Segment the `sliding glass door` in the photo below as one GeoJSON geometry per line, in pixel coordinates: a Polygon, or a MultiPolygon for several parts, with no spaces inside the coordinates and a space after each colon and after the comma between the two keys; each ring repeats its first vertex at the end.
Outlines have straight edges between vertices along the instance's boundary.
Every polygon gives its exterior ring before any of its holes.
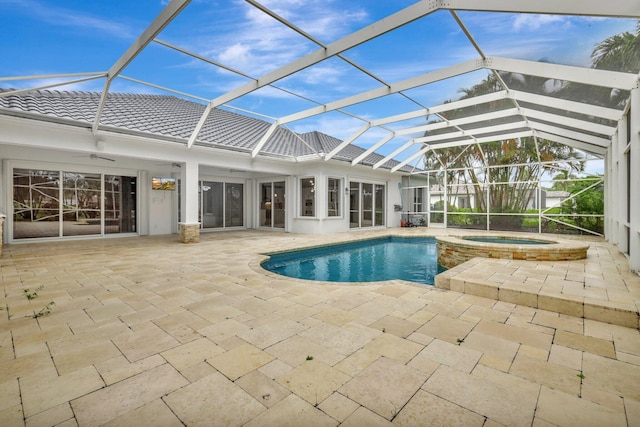
{"type": "Polygon", "coordinates": [[[201,222],[203,228],[217,228],[240,227],[244,226],[244,186],[240,183],[233,183],[206,181],[202,181],[200,186],[201,192],[201,222]]]}
{"type": "Polygon", "coordinates": [[[136,177],[53,170],[13,169],[13,239],[78,236],[136,232],[136,177]]]}

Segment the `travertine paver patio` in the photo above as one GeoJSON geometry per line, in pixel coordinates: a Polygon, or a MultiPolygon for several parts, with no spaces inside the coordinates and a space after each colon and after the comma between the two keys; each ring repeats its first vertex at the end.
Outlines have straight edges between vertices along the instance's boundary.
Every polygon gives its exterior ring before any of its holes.
{"type": "MultiPolygon", "coordinates": [[[[453,231],[417,228],[313,236],[249,231],[202,234],[200,244],[183,245],[173,236],[39,243],[4,246],[0,261],[3,292],[0,328],[0,426],[78,425],[149,426],[211,425],[291,426],[458,425],[472,426],[523,425],[640,426],[640,333],[636,329],[489,298],[398,281],[355,285],[317,283],[286,278],[263,272],[258,265],[265,252],[389,234],[449,233],[453,231]],[[42,310],[53,301],[49,314],[42,310]]],[[[622,258],[606,243],[594,240],[587,260],[546,268],[542,263],[518,267],[521,273],[499,276],[502,285],[524,274],[524,281],[554,281],[553,272],[565,271],[564,279],[604,290],[608,299],[636,305],[640,279],[628,271],[622,258]]],[[[603,297],[596,293],[585,298],[603,297]]]]}

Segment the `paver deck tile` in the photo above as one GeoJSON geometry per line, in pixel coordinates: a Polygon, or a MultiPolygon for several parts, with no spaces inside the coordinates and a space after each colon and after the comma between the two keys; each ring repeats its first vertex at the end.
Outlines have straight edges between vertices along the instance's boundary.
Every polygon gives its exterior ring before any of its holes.
{"type": "Polygon", "coordinates": [[[535,417],[555,425],[572,426],[627,426],[626,418],[624,412],[615,411],[607,407],[593,403],[565,393],[542,386],[538,407],[535,417]]]}
{"type": "Polygon", "coordinates": [[[583,373],[585,377],[584,382],[594,387],[611,392],[623,397],[627,397],[640,402],[640,375],[640,366],[630,364],[605,357],[585,352],[583,356],[583,373]]]}
{"type": "Polygon", "coordinates": [[[342,423],[339,425],[342,427],[358,427],[362,426],[381,427],[391,427],[394,425],[386,419],[362,406],[361,406],[342,423]]]}
{"type": "Polygon", "coordinates": [[[318,408],[339,422],[342,422],[346,419],[358,409],[360,405],[352,400],[337,392],[334,392],[319,405],[318,408]]]}
{"type": "Polygon", "coordinates": [[[295,427],[304,425],[310,427],[331,427],[337,425],[336,421],[298,396],[292,394],[274,406],[270,408],[253,419],[244,426],[249,427],[278,426],[287,427],[295,427]]]}
{"type": "Polygon", "coordinates": [[[315,360],[320,361],[330,366],[333,366],[346,357],[334,350],[328,349],[312,340],[298,335],[295,335],[265,349],[266,352],[273,355],[282,361],[293,367],[296,367],[305,362],[309,356],[315,360]]]}
{"type": "Polygon", "coordinates": [[[283,399],[291,394],[289,390],[264,374],[257,370],[255,370],[238,379],[235,383],[252,396],[259,402],[268,408],[269,408],[275,405],[283,399]]]}
{"type": "Polygon", "coordinates": [[[181,372],[201,362],[209,360],[220,354],[225,352],[225,350],[206,338],[201,338],[176,347],[161,353],[162,357],[168,361],[174,368],[181,372]]]}
{"type": "Polygon", "coordinates": [[[375,353],[398,361],[405,364],[415,357],[423,348],[423,345],[414,342],[410,340],[404,339],[391,334],[384,333],[366,345],[365,350],[375,352],[375,353]]]}
{"type": "MultiPolygon", "coordinates": [[[[233,381],[250,372],[257,369],[273,360],[273,356],[250,344],[246,343],[236,347],[231,350],[214,355],[206,361],[232,381],[233,381]]],[[[214,351],[218,352],[217,347],[214,351]]]]}
{"type": "Polygon", "coordinates": [[[164,395],[187,385],[188,381],[167,363],[146,371],[105,388],[100,389],[71,401],[71,405],[79,425],[100,425],[116,418],[132,410],[143,406],[164,395]]]}
{"type": "Polygon", "coordinates": [[[94,365],[107,385],[113,384],[166,363],[166,360],[158,354],[155,354],[150,357],[133,362],[128,361],[124,356],[117,357],[100,362],[95,363],[94,365]]]}
{"type": "Polygon", "coordinates": [[[53,341],[49,345],[50,352],[59,375],[63,375],[82,367],[89,366],[99,362],[117,357],[122,354],[114,344],[110,341],[106,341],[84,342],[76,344],[66,344],[70,340],[62,339],[53,341]]]}
{"type": "Polygon", "coordinates": [[[264,349],[308,328],[304,324],[289,319],[277,317],[268,322],[259,321],[263,324],[242,332],[238,336],[244,340],[252,344],[261,349],[264,349]]]}
{"type": "Polygon", "coordinates": [[[420,356],[428,358],[439,363],[468,373],[471,372],[482,356],[482,353],[472,349],[458,345],[435,339],[421,351],[420,356]]]}
{"type": "Polygon", "coordinates": [[[151,322],[145,322],[145,323],[134,325],[131,332],[127,334],[121,334],[113,338],[113,342],[124,355],[132,362],[139,360],[180,345],[180,343],[164,331],[151,322]]]}
{"type": "Polygon", "coordinates": [[[608,340],[604,340],[570,332],[564,331],[557,331],[554,338],[554,344],[561,345],[567,347],[592,353],[611,358],[615,358],[615,350],[612,342],[608,340]]]}
{"type": "Polygon", "coordinates": [[[518,354],[515,359],[509,371],[509,373],[536,383],[576,396],[580,396],[581,390],[581,380],[579,375],[581,371],[527,356],[522,354],[518,354]]]}
{"type": "Polygon", "coordinates": [[[474,330],[488,335],[492,335],[497,337],[546,350],[550,349],[553,337],[547,334],[533,331],[520,327],[486,320],[482,320],[474,330]]]}
{"type": "Polygon", "coordinates": [[[429,426],[457,426],[482,427],[485,422],[485,417],[471,411],[420,389],[394,419],[394,425],[409,427],[422,425],[429,426]]]}
{"type": "Polygon", "coordinates": [[[425,372],[412,368],[394,360],[384,357],[380,357],[337,391],[388,420],[392,420],[426,380],[428,376],[425,372]]]}
{"type": "MultiPolygon", "coordinates": [[[[530,426],[533,418],[540,386],[521,380],[516,386],[506,387],[503,383],[494,381],[485,375],[470,374],[442,365],[427,381],[422,388],[426,391],[469,410],[508,426],[530,426]]],[[[490,377],[506,374],[495,371],[490,377]]]]}
{"type": "Polygon", "coordinates": [[[423,326],[417,330],[417,332],[452,343],[457,343],[459,339],[464,339],[467,335],[476,325],[475,323],[452,318],[442,315],[437,315],[423,326]]]}
{"type": "Polygon", "coordinates": [[[465,337],[464,342],[459,345],[466,349],[472,349],[484,354],[494,356],[510,363],[514,358],[520,346],[519,343],[501,338],[494,335],[485,334],[479,331],[473,330],[465,337]]]}
{"type": "Polygon", "coordinates": [[[316,406],[346,382],[350,380],[350,376],[334,368],[319,361],[313,360],[309,360],[304,363],[276,379],[276,381],[311,404],[316,406]]]}
{"type": "Polygon", "coordinates": [[[582,351],[563,346],[555,344],[553,344],[549,356],[549,362],[564,366],[573,369],[580,371],[582,370],[582,351]]]}
{"type": "Polygon", "coordinates": [[[253,419],[267,408],[238,386],[219,373],[214,373],[184,387],[170,393],[163,398],[165,402],[184,424],[196,426],[213,425],[242,425],[253,419]]]}
{"type": "Polygon", "coordinates": [[[148,404],[128,412],[104,424],[103,427],[138,426],[145,426],[182,427],[183,425],[179,418],[175,415],[161,399],[156,399],[148,404]]]}

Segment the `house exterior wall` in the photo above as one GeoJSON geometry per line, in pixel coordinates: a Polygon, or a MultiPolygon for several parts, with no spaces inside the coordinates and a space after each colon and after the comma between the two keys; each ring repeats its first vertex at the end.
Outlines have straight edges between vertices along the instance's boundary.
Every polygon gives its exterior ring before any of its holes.
{"type": "MultiPolygon", "coordinates": [[[[101,132],[95,137],[88,129],[60,124],[0,115],[0,178],[0,213],[7,214],[3,236],[3,242],[13,242],[11,229],[12,219],[13,168],[52,169],[66,171],[88,171],[107,174],[123,174],[137,176],[138,182],[136,233],[140,235],[170,234],[179,232],[178,205],[185,206],[185,201],[179,202],[179,190],[151,190],[152,177],[171,177],[182,180],[187,170],[199,180],[217,180],[229,182],[241,182],[244,186],[244,228],[259,228],[258,186],[263,180],[284,179],[287,187],[285,232],[324,234],[349,231],[348,196],[344,189],[352,180],[385,185],[385,227],[400,226],[400,212],[394,212],[393,205],[401,203],[398,187],[402,174],[380,169],[375,170],[368,166],[351,166],[350,162],[315,160],[297,162],[258,157],[253,159],[246,153],[195,147],[188,149],[182,144],[156,140],[144,137],[101,132]],[[313,177],[317,183],[316,216],[304,218],[300,213],[300,179],[304,177],[313,177]],[[327,215],[327,181],[329,177],[341,179],[341,214],[335,218],[327,215]],[[117,160],[113,161],[89,158],[91,154],[117,160]],[[177,161],[182,167],[173,166],[177,161]]],[[[189,219],[197,218],[198,212],[191,207],[189,219]]]]}

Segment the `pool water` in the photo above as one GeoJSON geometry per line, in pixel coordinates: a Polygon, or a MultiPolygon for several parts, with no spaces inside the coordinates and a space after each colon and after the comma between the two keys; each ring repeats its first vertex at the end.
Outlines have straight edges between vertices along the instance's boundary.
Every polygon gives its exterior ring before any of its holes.
{"type": "Polygon", "coordinates": [[[519,239],[513,238],[479,237],[465,237],[464,240],[469,240],[469,241],[489,243],[506,244],[523,244],[538,245],[551,244],[552,242],[543,241],[537,240],[519,239]]]}
{"type": "Polygon", "coordinates": [[[387,237],[282,253],[270,254],[270,259],[262,263],[262,267],[269,271],[290,277],[309,280],[337,282],[372,282],[399,279],[425,284],[433,285],[435,275],[444,270],[437,263],[437,246],[434,238],[417,238],[387,237]]]}

